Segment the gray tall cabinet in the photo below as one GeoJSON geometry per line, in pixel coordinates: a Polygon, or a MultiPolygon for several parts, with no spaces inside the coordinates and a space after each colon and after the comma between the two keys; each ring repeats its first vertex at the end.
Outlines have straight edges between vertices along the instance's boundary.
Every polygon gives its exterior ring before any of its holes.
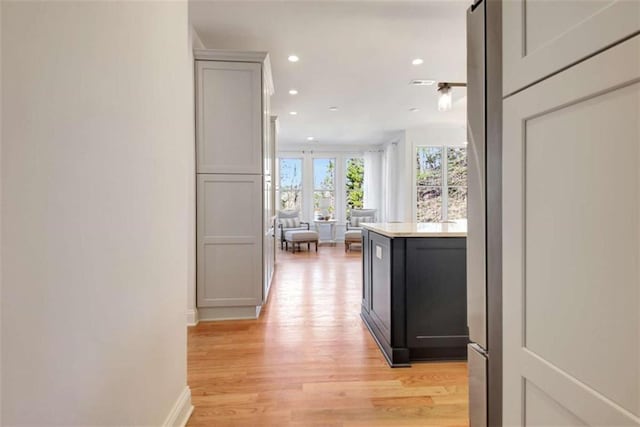
{"type": "Polygon", "coordinates": [[[275,239],[273,229],[275,199],[272,178],[275,161],[275,149],[270,112],[270,96],[274,93],[268,54],[264,52],[242,52],[202,49],[195,49],[196,111],[197,237],[197,305],[200,320],[218,320],[257,317],[267,297],[274,269],[275,239]]]}

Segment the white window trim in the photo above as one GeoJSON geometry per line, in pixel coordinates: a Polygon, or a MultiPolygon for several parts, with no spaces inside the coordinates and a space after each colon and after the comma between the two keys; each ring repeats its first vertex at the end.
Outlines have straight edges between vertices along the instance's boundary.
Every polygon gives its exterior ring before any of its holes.
{"type": "MultiPolygon", "coordinates": [[[[413,211],[413,222],[417,222],[418,209],[417,208],[418,202],[417,179],[417,150],[420,148],[440,148],[442,157],[442,185],[440,186],[442,189],[441,195],[442,201],[441,211],[442,221],[448,221],[448,191],[449,187],[448,182],[448,171],[447,148],[466,148],[466,146],[457,144],[444,145],[440,144],[417,144],[413,146],[412,159],[412,180],[413,202],[412,213],[413,211]]],[[[451,186],[455,188],[460,186],[451,186]]]]}
{"type": "Polygon", "coordinates": [[[311,219],[315,218],[314,196],[316,191],[323,191],[325,190],[320,190],[315,187],[315,179],[314,160],[319,159],[330,160],[334,160],[334,170],[333,189],[331,190],[334,194],[335,200],[334,215],[334,219],[338,220],[340,205],[339,196],[337,193],[337,188],[339,188],[339,174],[338,169],[341,163],[341,159],[337,156],[327,155],[324,153],[313,153],[311,157],[311,215],[311,219]]]}
{"type": "Polygon", "coordinates": [[[274,173],[275,177],[275,203],[276,205],[275,210],[278,211],[281,209],[280,206],[280,159],[296,159],[301,160],[302,173],[301,194],[301,215],[305,216],[304,215],[304,205],[305,201],[304,186],[305,164],[304,156],[301,156],[300,153],[291,153],[291,155],[284,155],[276,157],[276,165],[274,173]]]}
{"type": "MultiPolygon", "coordinates": [[[[279,186],[279,158],[303,158],[302,169],[302,219],[313,224],[314,217],[313,196],[314,189],[313,174],[313,159],[335,159],[336,162],[334,183],[335,187],[336,208],[334,216],[339,226],[345,226],[346,222],[346,163],[349,158],[364,158],[364,151],[324,151],[320,150],[288,151],[280,151],[277,153],[278,165],[276,173],[277,181],[279,186]]],[[[278,190],[276,202],[278,210],[280,205],[279,192],[278,190]]],[[[369,148],[363,146],[363,150],[369,148]]]]}

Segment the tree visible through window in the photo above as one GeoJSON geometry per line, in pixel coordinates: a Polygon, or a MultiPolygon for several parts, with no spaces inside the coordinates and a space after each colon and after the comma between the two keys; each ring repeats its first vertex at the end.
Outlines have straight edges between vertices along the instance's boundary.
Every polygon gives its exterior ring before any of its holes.
{"type": "Polygon", "coordinates": [[[313,196],[314,198],[314,210],[317,216],[326,216],[333,217],[336,203],[335,196],[335,159],[314,158],[313,162],[314,188],[313,196]]]}
{"type": "Polygon", "coordinates": [[[447,180],[447,220],[467,219],[467,161],[466,148],[462,147],[447,147],[447,166],[446,170],[447,180]]]}
{"type": "Polygon", "coordinates": [[[417,165],[416,174],[417,196],[417,222],[438,222],[442,220],[442,187],[443,183],[442,174],[442,147],[417,147],[417,165]]]}
{"type": "Polygon", "coordinates": [[[346,219],[350,218],[351,209],[362,209],[364,204],[364,190],[363,186],[364,180],[364,160],[361,158],[347,158],[345,179],[346,193],[346,219]]]}
{"type": "Polygon", "coordinates": [[[298,158],[281,158],[279,161],[279,206],[281,210],[290,209],[301,210],[302,206],[302,159],[298,158]]]}
{"type": "Polygon", "coordinates": [[[445,220],[465,219],[467,215],[467,163],[466,148],[462,147],[418,147],[416,154],[416,170],[417,222],[437,222],[445,220]]]}

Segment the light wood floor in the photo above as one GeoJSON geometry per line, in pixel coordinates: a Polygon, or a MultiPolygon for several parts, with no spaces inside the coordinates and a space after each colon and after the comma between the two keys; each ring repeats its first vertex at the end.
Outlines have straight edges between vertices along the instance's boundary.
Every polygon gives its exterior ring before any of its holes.
{"type": "Polygon", "coordinates": [[[343,246],[333,247],[320,246],[319,252],[288,254],[279,251],[277,272],[269,301],[259,320],[206,323],[190,328],[188,336],[188,382],[191,388],[195,410],[188,425],[195,426],[462,426],[467,426],[467,368],[464,362],[414,364],[411,368],[389,368],[360,318],[361,260],[359,251],[345,255],[343,246]]]}

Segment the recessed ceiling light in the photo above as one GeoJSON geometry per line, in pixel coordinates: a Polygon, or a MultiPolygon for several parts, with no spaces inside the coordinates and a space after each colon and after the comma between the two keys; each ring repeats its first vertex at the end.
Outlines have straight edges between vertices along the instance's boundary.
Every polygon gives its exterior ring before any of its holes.
{"type": "Polygon", "coordinates": [[[415,108],[410,108],[409,111],[412,112],[418,112],[419,110],[420,109],[413,107],[415,108]]]}
{"type": "Polygon", "coordinates": [[[436,83],[435,82],[434,80],[422,79],[414,79],[409,82],[410,85],[421,86],[430,86],[436,83]]]}
{"type": "Polygon", "coordinates": [[[298,114],[296,111],[292,111],[288,113],[291,115],[295,115],[294,116],[298,114]]]}
{"type": "Polygon", "coordinates": [[[328,110],[333,111],[338,111],[338,107],[332,106],[328,108],[330,109],[328,110]]]}
{"type": "Polygon", "coordinates": [[[288,61],[291,62],[297,62],[299,61],[299,57],[296,55],[291,55],[288,57],[288,61]]]}
{"type": "Polygon", "coordinates": [[[308,136],[307,139],[309,141],[313,141],[315,138],[312,136],[308,136]]]}
{"type": "Polygon", "coordinates": [[[423,59],[419,58],[416,58],[412,60],[412,65],[420,65],[424,63],[423,59]]]}
{"type": "Polygon", "coordinates": [[[294,89],[290,89],[292,90],[289,90],[289,94],[292,95],[296,95],[298,94],[298,90],[294,89]]]}

